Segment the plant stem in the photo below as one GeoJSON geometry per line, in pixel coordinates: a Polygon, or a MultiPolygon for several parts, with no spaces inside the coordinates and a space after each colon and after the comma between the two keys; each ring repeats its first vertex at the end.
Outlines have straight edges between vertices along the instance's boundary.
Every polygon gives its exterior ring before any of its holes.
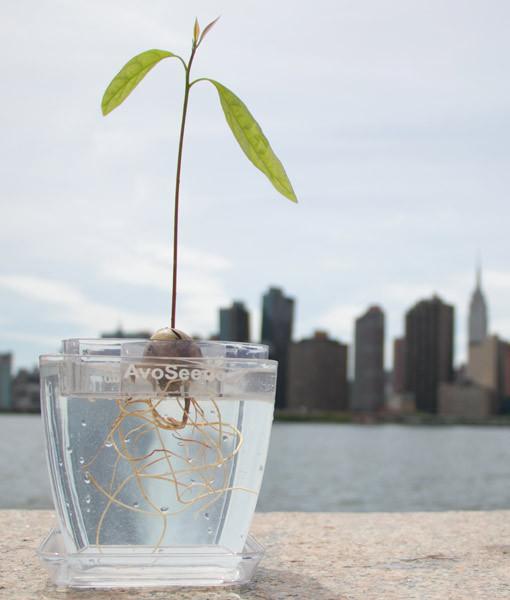
{"type": "Polygon", "coordinates": [[[178,243],[179,207],[180,180],[181,174],[184,136],[190,89],[190,73],[195,53],[198,47],[194,42],[189,61],[186,67],[185,84],[185,89],[181,122],[177,162],[175,189],[174,212],[173,243],[173,265],[172,288],[171,324],[171,328],[175,328],[176,318],[177,279],[178,243]]]}

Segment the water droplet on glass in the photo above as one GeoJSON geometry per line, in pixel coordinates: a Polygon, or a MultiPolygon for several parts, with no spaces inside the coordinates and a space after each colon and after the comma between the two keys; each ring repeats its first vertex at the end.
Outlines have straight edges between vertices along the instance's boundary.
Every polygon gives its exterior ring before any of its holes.
{"type": "Polygon", "coordinates": [[[90,513],[91,511],[90,507],[87,506],[85,510],[87,512],[85,513],[90,513]]]}
{"type": "Polygon", "coordinates": [[[86,427],[87,424],[85,420],[82,420],[81,423],[82,427],[86,427]]]}
{"type": "Polygon", "coordinates": [[[108,448],[112,447],[113,445],[111,441],[105,441],[104,446],[108,448]]]}
{"type": "Polygon", "coordinates": [[[204,517],[207,521],[209,518],[209,513],[207,512],[204,513],[204,517]]]}
{"type": "Polygon", "coordinates": [[[134,502],[133,505],[134,508],[138,508],[139,507],[139,503],[138,502],[134,502]]]}
{"type": "Polygon", "coordinates": [[[79,464],[82,465],[85,463],[85,459],[83,457],[79,457],[79,464]]]}
{"type": "Polygon", "coordinates": [[[193,461],[193,459],[192,458],[188,458],[187,461],[188,463],[192,463],[193,461]]]}
{"type": "Polygon", "coordinates": [[[66,449],[69,454],[71,454],[73,451],[71,447],[69,446],[68,445],[66,449]]]}
{"type": "Polygon", "coordinates": [[[87,494],[85,497],[85,502],[88,504],[90,504],[92,499],[90,495],[91,494],[87,494]]]}
{"type": "Polygon", "coordinates": [[[161,512],[166,512],[168,511],[168,507],[167,506],[163,506],[160,508],[161,512]]]}
{"type": "Polygon", "coordinates": [[[68,502],[65,503],[67,508],[71,507],[70,506],[70,503],[68,502]]]}
{"type": "Polygon", "coordinates": [[[58,463],[59,467],[63,467],[64,464],[63,461],[59,461],[58,463]]]}
{"type": "Polygon", "coordinates": [[[223,441],[227,441],[228,439],[228,435],[223,435],[222,437],[223,441]]]}
{"type": "Polygon", "coordinates": [[[87,470],[84,475],[84,481],[86,484],[90,484],[90,474],[87,470]]]}
{"type": "Polygon", "coordinates": [[[130,438],[128,437],[129,438],[125,438],[125,442],[126,444],[130,442],[130,438]]]}
{"type": "Polygon", "coordinates": [[[262,465],[260,465],[258,469],[259,471],[263,471],[264,470],[264,466],[262,465]]]}
{"type": "Polygon", "coordinates": [[[210,526],[207,531],[209,535],[212,535],[213,534],[213,530],[210,526]]]}

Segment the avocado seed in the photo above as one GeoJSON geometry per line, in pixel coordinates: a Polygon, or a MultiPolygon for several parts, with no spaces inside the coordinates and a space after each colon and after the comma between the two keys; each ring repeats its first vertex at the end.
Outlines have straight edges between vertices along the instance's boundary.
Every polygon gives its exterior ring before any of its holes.
{"type": "Polygon", "coordinates": [[[144,352],[144,356],[164,357],[197,358],[202,356],[200,348],[189,335],[177,329],[166,327],[156,331],[151,337],[144,352]]]}

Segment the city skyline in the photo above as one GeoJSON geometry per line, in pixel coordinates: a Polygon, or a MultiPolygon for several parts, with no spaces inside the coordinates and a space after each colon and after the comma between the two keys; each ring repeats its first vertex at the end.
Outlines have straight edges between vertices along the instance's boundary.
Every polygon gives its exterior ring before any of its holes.
{"type": "MultiPolygon", "coordinates": [[[[420,299],[405,311],[405,336],[393,339],[393,360],[391,372],[384,369],[385,313],[379,305],[372,305],[354,321],[355,339],[350,346],[330,337],[327,332],[317,329],[312,337],[299,340],[292,339],[295,299],[286,295],[283,289],[271,287],[262,296],[261,342],[268,345],[269,357],[278,361],[278,390],[274,408],[306,413],[312,411],[348,411],[353,414],[366,415],[426,413],[456,418],[486,418],[492,415],[510,412],[510,344],[499,336],[488,334],[488,311],[481,280],[481,270],[478,266],[474,290],[471,295],[469,319],[466,324],[469,335],[468,362],[460,368],[454,367],[454,321],[455,307],[446,303],[436,293],[430,298],[420,299]]],[[[39,404],[34,399],[38,382],[38,372],[18,370],[16,377],[12,372],[12,355],[3,353],[0,383],[0,409],[31,410],[39,404]]],[[[229,308],[219,308],[219,333],[210,337],[250,343],[250,316],[243,302],[236,300],[229,308]]],[[[104,338],[150,338],[151,331],[125,331],[119,326],[117,330],[100,334],[104,338]]]]}
{"type": "MultiPolygon", "coordinates": [[[[469,341],[470,331],[473,326],[469,316],[473,314],[473,302],[476,315],[480,314],[480,302],[483,302],[483,325],[477,327],[484,327],[487,335],[496,334],[505,339],[505,334],[488,326],[489,320],[487,314],[490,310],[490,297],[482,283],[482,268],[479,262],[471,273],[471,287],[466,293],[465,305],[467,309],[463,311],[453,302],[449,302],[447,297],[441,293],[433,293],[425,294],[421,297],[427,298],[437,295],[455,307],[454,328],[454,366],[457,367],[466,362],[468,357],[467,348],[469,341]]],[[[239,308],[247,312],[250,341],[255,343],[262,342],[262,325],[263,299],[260,293],[258,307],[253,310],[245,300],[232,300],[222,305],[230,304],[230,308],[239,308]]],[[[319,322],[312,326],[309,334],[301,335],[294,333],[292,341],[313,337],[316,330],[325,330],[331,338],[354,348],[355,332],[355,321],[371,304],[354,308],[349,337],[338,336],[333,330],[321,326],[319,322]]],[[[401,315],[401,329],[396,335],[392,329],[385,325],[384,347],[384,367],[386,371],[393,369],[393,347],[395,339],[405,336],[405,313],[411,305],[421,298],[415,298],[403,311],[401,315]]],[[[193,335],[206,339],[218,335],[221,330],[221,312],[226,306],[217,306],[215,325],[206,333],[191,331],[193,335]]],[[[18,360],[15,347],[8,348],[0,345],[0,352],[10,352],[13,356],[13,362],[16,368],[31,368],[36,365],[38,356],[31,362],[22,362],[18,360]]],[[[299,297],[297,300],[293,320],[293,332],[303,331],[298,320],[295,316],[299,311],[299,297]]],[[[348,368],[349,379],[354,379],[354,359],[350,358],[348,368]]],[[[57,340],[53,349],[46,349],[43,353],[50,354],[57,351],[61,340],[57,340]]],[[[118,331],[131,329],[120,321],[116,323],[118,331]]],[[[388,320],[387,308],[381,303],[375,303],[383,308],[386,324],[388,320]]],[[[148,334],[150,328],[142,324],[138,331],[148,334]]],[[[487,274],[483,270],[483,279],[487,280],[487,274]]],[[[270,285],[267,289],[280,289],[270,285]]],[[[79,335],[75,337],[95,337],[93,336],[79,335]]],[[[108,329],[114,332],[114,325],[108,329]]],[[[94,335],[102,335],[101,331],[94,335]]]]}

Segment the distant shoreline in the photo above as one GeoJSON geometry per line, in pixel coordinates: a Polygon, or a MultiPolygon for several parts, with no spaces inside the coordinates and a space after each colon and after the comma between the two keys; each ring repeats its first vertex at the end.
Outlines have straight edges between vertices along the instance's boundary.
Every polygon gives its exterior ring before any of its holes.
{"type": "Polygon", "coordinates": [[[395,424],[421,426],[425,425],[432,426],[460,426],[464,425],[481,426],[510,426],[510,415],[497,415],[481,419],[468,419],[448,417],[426,413],[400,414],[383,413],[379,414],[359,414],[347,412],[325,412],[299,413],[282,410],[275,410],[275,421],[291,423],[323,423],[346,424],[373,425],[395,424]]]}
{"type": "MultiPolygon", "coordinates": [[[[481,419],[463,419],[423,413],[405,414],[393,414],[389,413],[373,414],[359,414],[347,412],[321,412],[305,413],[282,410],[276,410],[274,417],[275,422],[292,423],[321,423],[367,425],[371,426],[393,424],[413,426],[481,426],[510,427],[510,415],[497,415],[481,419]]],[[[42,416],[38,412],[0,411],[0,416],[42,416]]]]}

